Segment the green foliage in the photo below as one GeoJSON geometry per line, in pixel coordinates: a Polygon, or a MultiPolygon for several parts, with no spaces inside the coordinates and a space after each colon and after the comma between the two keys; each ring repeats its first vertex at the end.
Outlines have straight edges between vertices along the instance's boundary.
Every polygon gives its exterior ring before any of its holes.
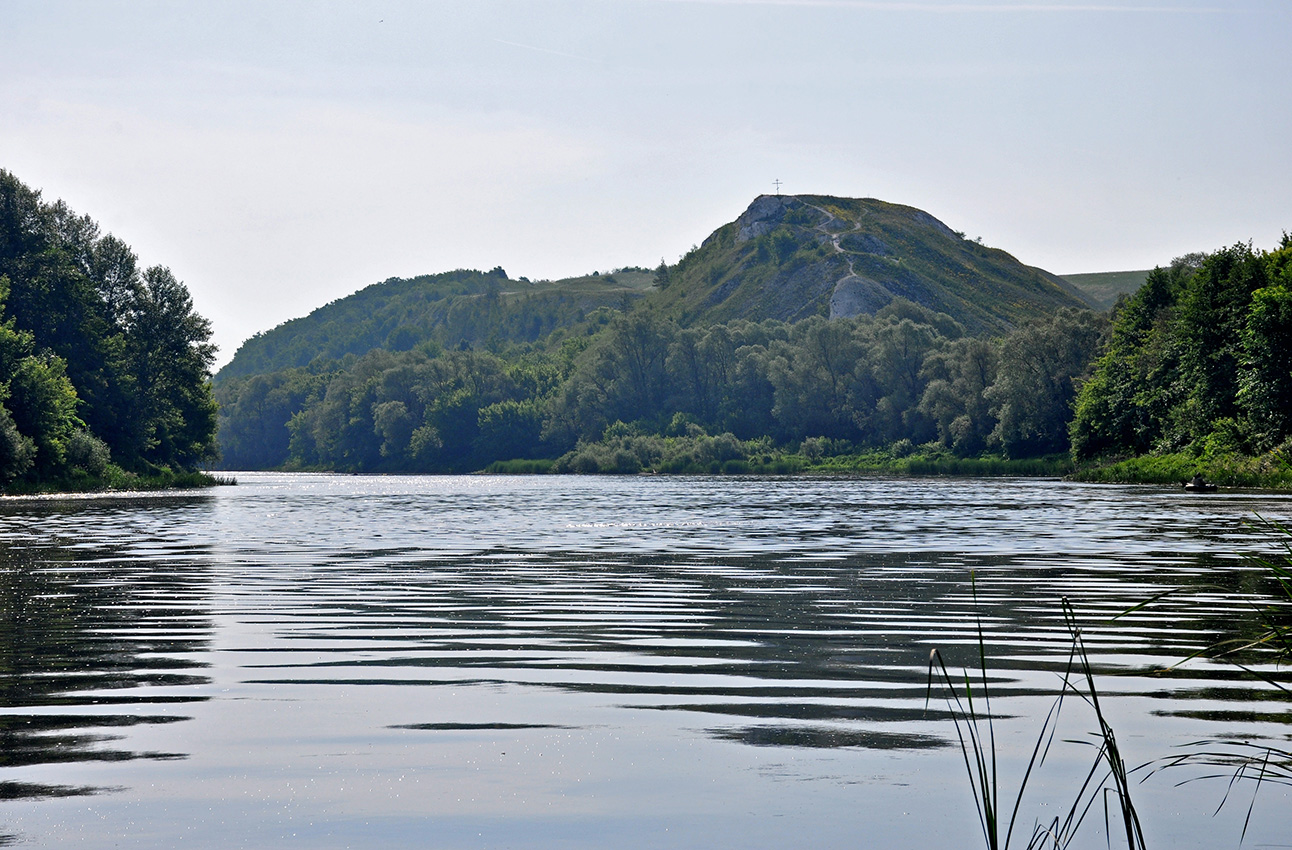
{"type": "Polygon", "coordinates": [[[1075,458],[1179,452],[1188,449],[1210,455],[1264,451],[1292,436],[1292,297],[1285,283],[1291,251],[1286,246],[1266,255],[1243,243],[1205,255],[1190,255],[1174,262],[1170,268],[1153,270],[1140,290],[1120,306],[1109,343],[1079,395],[1070,431],[1075,458]]]}
{"type": "Polygon", "coordinates": [[[996,380],[984,393],[998,422],[990,437],[1012,457],[1041,455],[1068,450],[1068,424],[1078,381],[1088,369],[1107,324],[1103,318],[1091,312],[1063,309],[1048,321],[1034,323],[1003,340],[996,380]]]}
{"type": "Polygon", "coordinates": [[[36,453],[36,446],[32,439],[20,433],[8,410],[0,405],[0,483],[7,484],[24,475],[34,464],[36,453]]]}
{"type": "Polygon", "coordinates": [[[0,331],[0,486],[37,488],[54,481],[97,480],[111,472],[149,472],[163,468],[190,469],[213,457],[216,407],[207,382],[213,355],[209,323],[195,313],[186,288],[163,266],[139,272],[137,259],[127,245],[111,235],[102,236],[92,219],[74,214],[61,202],[48,204],[8,172],[0,170],[0,312],[5,316],[0,331]]]}
{"type": "MultiPolygon", "coordinates": [[[[1134,295],[1119,301],[1113,321],[1084,309],[1072,286],[982,244],[963,239],[924,212],[871,200],[766,196],[675,264],[551,282],[509,281],[502,269],[387,280],[247,342],[216,382],[225,467],[459,472],[512,461],[546,460],[562,471],[755,471],[781,462],[860,469],[870,466],[919,474],[1062,473],[1072,466],[1057,453],[1082,460],[1185,450],[1221,464],[1285,441],[1292,414],[1292,244],[1266,255],[1241,244],[1209,255],[1192,254],[1145,275],[1134,295]],[[826,318],[831,296],[852,286],[864,309],[850,317],[826,318]],[[742,446],[767,443],[769,450],[724,449],[726,438],[742,446]]],[[[21,443],[13,443],[14,464],[24,463],[21,443]]],[[[176,442],[160,427],[157,443],[176,442]]]]}
{"type": "Polygon", "coordinates": [[[1000,355],[999,346],[989,339],[966,338],[954,340],[941,350],[931,353],[925,360],[921,375],[927,382],[919,403],[919,411],[934,423],[940,444],[958,455],[968,456],[977,454],[985,449],[996,425],[986,393],[996,380],[1000,355]]]}
{"type": "Polygon", "coordinates": [[[314,360],[339,361],[347,355],[361,356],[376,348],[397,351],[467,348],[498,349],[509,344],[537,342],[556,331],[573,333],[597,311],[619,309],[640,299],[659,273],[637,268],[620,269],[613,276],[592,275],[556,281],[511,281],[500,267],[488,272],[461,270],[406,279],[394,278],[370,286],[245,341],[230,362],[216,376],[215,383],[296,368],[308,368],[314,360]]]}
{"type": "MultiPolygon", "coordinates": [[[[909,447],[939,438],[949,458],[973,456],[992,446],[999,419],[993,409],[1003,348],[1029,360],[1004,374],[1025,374],[1036,363],[1052,363],[1062,373],[1049,384],[1011,387],[1018,393],[1069,392],[1051,405],[1060,444],[1073,371],[1086,367],[1078,355],[1101,326],[1091,315],[1071,313],[1024,327],[1001,343],[964,337],[957,322],[897,298],[873,317],[831,320],[815,316],[795,324],[739,321],[703,328],[683,328],[647,308],[612,314],[592,337],[552,337],[541,345],[489,354],[475,351],[393,352],[376,349],[360,358],[226,381],[219,386],[226,469],[241,465],[377,471],[462,471],[509,460],[551,459],[559,472],[784,472],[861,448],[903,442],[909,447]]],[[[935,475],[951,468],[944,458],[927,471],[935,475]]],[[[1023,413],[1013,412],[1009,421],[1026,424],[1023,413]]]]}
{"type": "Polygon", "coordinates": [[[378,349],[319,376],[296,370],[243,382],[241,394],[232,392],[239,384],[230,381],[231,407],[225,427],[236,437],[268,433],[273,441],[236,456],[241,461],[263,459],[300,468],[382,471],[470,471],[493,461],[532,457],[541,453],[542,412],[537,400],[527,395],[548,385],[558,364],[540,357],[508,362],[485,352],[447,351],[431,357],[420,351],[392,353],[378,349]],[[275,419],[272,429],[258,419],[275,389],[280,390],[271,411],[275,419]],[[286,449],[278,423],[287,431],[286,449]],[[283,451],[277,456],[258,452],[283,451]]]}
{"type": "Polygon", "coordinates": [[[1240,415],[1236,396],[1239,383],[1239,366],[1243,332],[1247,325],[1253,293],[1267,285],[1268,277],[1263,258],[1246,245],[1239,244],[1216,252],[1207,257],[1184,290],[1180,304],[1178,334],[1181,353],[1180,363],[1184,385],[1184,402],[1175,412],[1175,427],[1180,429],[1182,437],[1195,440],[1205,437],[1217,419],[1240,415]]]}
{"type": "Polygon", "coordinates": [[[522,459],[501,461],[494,461],[487,465],[482,471],[493,474],[510,474],[519,475],[542,474],[550,472],[554,464],[552,459],[522,459]]]}
{"type": "Polygon", "coordinates": [[[800,471],[803,467],[802,460],[774,449],[767,438],[743,441],[728,433],[711,436],[692,424],[686,434],[666,437],[644,433],[631,426],[617,421],[607,428],[601,441],[581,443],[576,449],[557,459],[550,470],[557,473],[594,473],[633,474],[642,472],[680,474],[718,474],[729,475],[760,474],[783,475],[800,471]]]}
{"type": "Polygon", "coordinates": [[[288,424],[294,414],[322,398],[330,376],[328,372],[316,373],[306,369],[288,369],[279,372],[227,380],[215,386],[214,395],[219,405],[219,435],[222,467],[233,469],[259,469],[283,464],[288,457],[291,435],[288,424]]]}
{"type": "Polygon", "coordinates": [[[1229,487],[1292,488],[1292,472],[1280,466],[1272,455],[1251,456],[1228,453],[1213,455],[1197,454],[1189,452],[1137,456],[1111,463],[1078,466],[1071,477],[1075,480],[1097,483],[1133,483],[1178,485],[1192,478],[1195,473],[1201,474],[1207,481],[1229,487]]]}
{"type": "Polygon", "coordinates": [[[76,418],[77,396],[75,390],[65,373],[65,363],[58,357],[33,355],[22,358],[9,378],[9,396],[7,403],[18,431],[31,437],[35,447],[35,471],[44,477],[55,474],[66,465],[67,445],[80,421],[76,418]]]}
{"type": "Polygon", "coordinates": [[[1292,432],[1292,288],[1279,284],[1256,290],[1253,294],[1245,328],[1242,333],[1239,386],[1236,400],[1245,417],[1253,443],[1260,449],[1268,449],[1292,432]]]}

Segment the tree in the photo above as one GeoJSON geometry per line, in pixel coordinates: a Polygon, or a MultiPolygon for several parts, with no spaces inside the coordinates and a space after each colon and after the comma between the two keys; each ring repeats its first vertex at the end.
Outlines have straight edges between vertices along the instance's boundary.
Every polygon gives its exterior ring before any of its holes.
{"type": "Polygon", "coordinates": [[[988,339],[962,338],[953,341],[940,350],[932,352],[925,359],[921,373],[927,382],[919,404],[920,411],[934,421],[940,444],[961,456],[969,456],[983,451],[996,424],[986,392],[996,379],[999,358],[997,345],[988,339]]]}
{"type": "Polygon", "coordinates": [[[132,470],[160,466],[191,468],[214,453],[215,406],[207,386],[214,349],[209,343],[210,325],[193,311],[188,291],[166,270],[158,266],[140,275],[137,258],[126,244],[111,235],[101,236],[96,222],[72,211],[61,201],[49,204],[7,171],[0,170],[0,277],[6,278],[10,329],[26,342],[22,357],[35,357],[20,368],[11,361],[9,396],[11,418],[19,432],[35,429],[45,436],[27,434],[37,447],[34,473],[39,479],[58,475],[65,461],[58,457],[76,434],[77,456],[99,467],[105,443],[116,462],[132,470]],[[66,421],[68,391],[75,398],[72,421],[66,421]]]}
{"type": "MultiPolygon", "coordinates": [[[[76,415],[78,401],[75,389],[67,378],[65,361],[50,352],[35,354],[34,337],[29,331],[16,330],[14,318],[0,323],[0,484],[7,484],[30,473],[48,476],[65,471],[67,446],[73,435],[82,424],[76,415]]],[[[0,314],[4,311],[9,289],[9,278],[0,275],[0,314]]]]}
{"type": "Polygon", "coordinates": [[[666,404],[669,394],[668,352],[676,331],[674,324],[647,310],[615,316],[580,357],[574,372],[552,407],[545,435],[557,443],[572,442],[580,436],[599,432],[613,421],[631,422],[646,419],[658,420],[661,426],[668,421],[666,404]]]}
{"type": "Polygon", "coordinates": [[[661,261],[655,272],[653,281],[655,286],[662,290],[667,289],[671,282],[670,271],[665,259],[661,259],[661,261]]]}
{"type": "Polygon", "coordinates": [[[1243,335],[1248,323],[1248,315],[1253,293],[1267,285],[1269,280],[1265,261],[1247,244],[1238,244],[1209,255],[1190,281],[1181,303],[1177,336],[1181,347],[1180,367],[1185,386],[1185,399],[1176,409],[1172,427],[1182,440],[1200,440],[1208,436],[1217,420],[1237,418],[1240,414],[1236,396],[1243,335]]]}
{"type": "Polygon", "coordinates": [[[792,327],[789,340],[779,342],[769,348],[768,376],[776,392],[773,412],[785,436],[794,439],[817,436],[854,440],[859,435],[858,421],[872,408],[875,395],[869,365],[865,358],[866,345],[855,322],[845,319],[833,320],[813,316],[792,327]]]}
{"type": "Polygon", "coordinates": [[[141,461],[162,466],[174,464],[188,469],[215,456],[216,407],[208,380],[216,348],[210,344],[210,322],[195,312],[188,291],[166,267],[154,266],[144,272],[141,285],[125,306],[125,354],[138,388],[134,416],[137,421],[129,451],[141,461]]]}
{"type": "Polygon", "coordinates": [[[1186,391],[1180,368],[1181,348],[1177,316],[1181,299],[1202,258],[1194,254],[1177,260],[1169,267],[1153,269],[1140,289],[1117,307],[1108,344],[1096,363],[1091,376],[1080,388],[1070,429],[1072,453],[1078,459],[1108,454],[1145,453],[1162,443],[1174,410],[1179,406],[1186,391]]]}
{"type": "Polygon", "coordinates": [[[1069,450],[1068,425],[1079,379],[1088,371],[1108,322],[1091,312],[1062,308],[1053,318],[1029,323],[1002,341],[997,377],[985,395],[998,422],[990,437],[1012,457],[1028,457],[1069,450]]]}
{"type": "Polygon", "coordinates": [[[1243,332],[1237,401],[1244,413],[1256,448],[1270,449],[1292,434],[1292,290],[1281,285],[1259,289],[1253,293],[1247,324],[1243,332]]]}
{"type": "Polygon", "coordinates": [[[877,324],[869,358],[879,397],[875,406],[875,433],[880,442],[891,442],[905,437],[922,443],[932,436],[933,427],[918,407],[926,385],[922,370],[925,359],[943,340],[929,324],[918,324],[909,318],[877,324]]]}

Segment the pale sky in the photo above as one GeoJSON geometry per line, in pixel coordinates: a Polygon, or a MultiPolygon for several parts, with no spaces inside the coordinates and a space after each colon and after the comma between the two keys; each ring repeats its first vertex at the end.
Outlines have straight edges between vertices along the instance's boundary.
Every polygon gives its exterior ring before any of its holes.
{"type": "Polygon", "coordinates": [[[145,264],[167,264],[192,290],[198,310],[212,320],[223,364],[245,338],[385,278],[502,265],[512,277],[552,278],[676,259],[781,179],[783,192],[869,197],[915,206],[1023,261],[1060,274],[1153,267],[1181,254],[1250,240],[1269,249],[1292,224],[1292,0],[1108,0],[1085,2],[954,0],[423,0],[419,2],[84,2],[0,0],[0,168],[92,218],[133,246],[145,264]]]}

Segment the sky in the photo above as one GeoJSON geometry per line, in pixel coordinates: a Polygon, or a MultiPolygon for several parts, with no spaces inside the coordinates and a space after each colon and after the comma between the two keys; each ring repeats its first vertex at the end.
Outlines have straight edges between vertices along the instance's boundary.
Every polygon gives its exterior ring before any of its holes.
{"type": "Polygon", "coordinates": [[[246,338],[387,277],[501,266],[513,277],[555,278],[676,259],[764,193],[817,194],[875,198],[925,209],[953,228],[1058,274],[1150,268],[1180,255],[1245,242],[1272,249],[1292,223],[1292,7],[1290,0],[503,0],[171,2],[0,0],[0,167],[130,243],[145,265],[166,265],[190,288],[198,311],[212,320],[221,365],[246,338]]]}

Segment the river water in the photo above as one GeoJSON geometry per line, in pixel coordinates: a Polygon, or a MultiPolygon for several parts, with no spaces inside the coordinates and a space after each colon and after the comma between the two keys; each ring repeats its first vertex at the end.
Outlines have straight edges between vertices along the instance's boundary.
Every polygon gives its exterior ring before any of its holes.
{"type": "MultiPolygon", "coordinates": [[[[1003,798],[1010,804],[1072,649],[1060,599],[1070,600],[1085,640],[1103,707],[1131,766],[1183,753],[1198,739],[1266,741],[1287,748],[1292,715],[1278,691],[1225,664],[1181,658],[1220,640],[1254,634],[1264,577],[1242,554],[1269,550],[1270,541],[1247,524],[1255,514],[1289,517],[1292,497],[1276,494],[1184,495],[1168,488],[1088,486],[1055,481],[846,478],[355,476],[238,474],[239,486],[164,495],[0,500],[0,843],[53,847],[816,848],[965,848],[983,844],[943,687],[928,700],[929,651],[937,647],[954,671],[978,671],[979,624],[986,652],[1003,798]],[[1161,591],[1188,588],[1126,617],[1110,619],[1161,591]]],[[[1285,787],[1240,783],[1218,815],[1226,780],[1179,783],[1199,771],[1178,767],[1153,773],[1132,789],[1151,847],[1236,847],[1251,805],[1245,846],[1288,846],[1292,803],[1285,787]]],[[[1075,696],[1065,701],[1051,753],[1031,781],[1016,830],[1059,816],[1072,802],[1093,756],[1091,709],[1075,696]]],[[[1105,847],[1102,804],[1097,804],[1074,846],[1105,847]]]]}

